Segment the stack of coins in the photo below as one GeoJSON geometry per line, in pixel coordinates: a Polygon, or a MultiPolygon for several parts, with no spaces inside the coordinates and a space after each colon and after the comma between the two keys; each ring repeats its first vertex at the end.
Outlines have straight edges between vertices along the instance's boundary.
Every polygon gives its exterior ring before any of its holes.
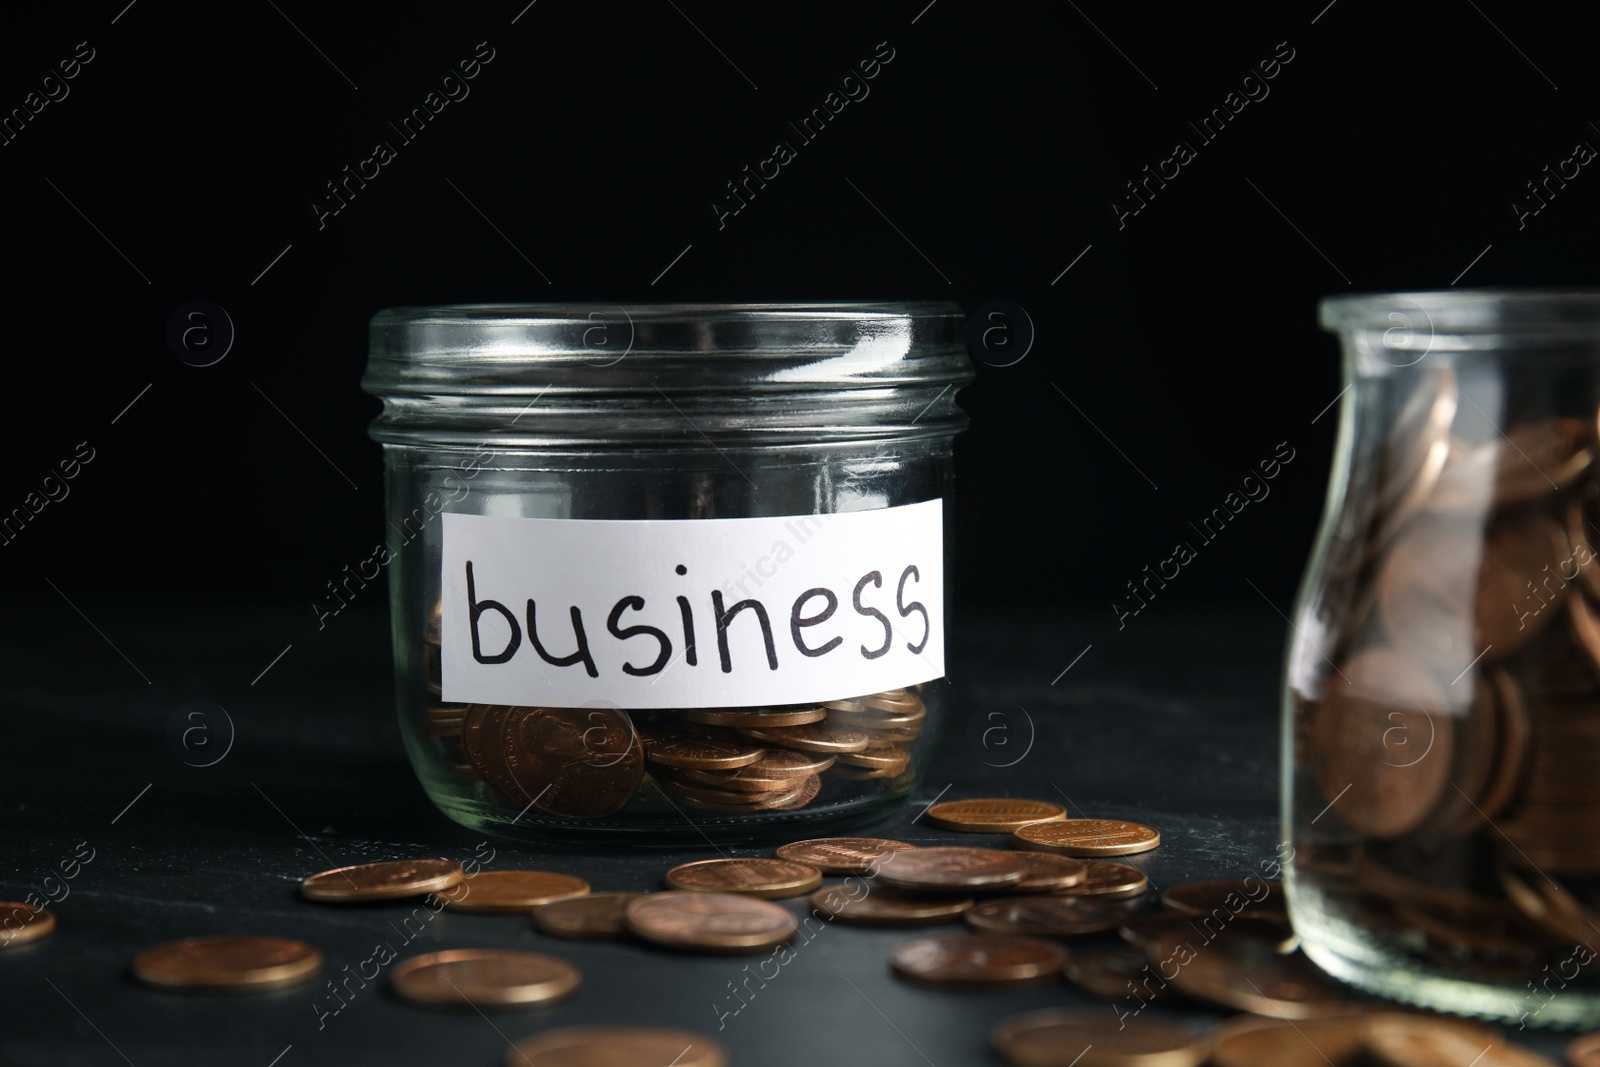
{"type": "Polygon", "coordinates": [[[464,776],[484,782],[498,796],[518,808],[577,820],[613,815],[639,796],[648,780],[676,805],[727,815],[790,811],[807,807],[823,793],[824,777],[842,780],[881,780],[891,792],[909,791],[916,775],[911,744],[922,735],[927,708],[918,686],[816,704],[742,708],[695,708],[680,713],[448,703],[442,701],[440,606],[437,602],[424,629],[421,651],[429,700],[424,716],[424,731],[437,742],[447,762],[464,776]]]}
{"type": "Polygon", "coordinates": [[[1382,449],[1376,485],[1352,487],[1350,499],[1373,504],[1349,509],[1332,547],[1318,621],[1334,639],[1327,661],[1305,650],[1291,667],[1295,714],[1294,751],[1300,786],[1297,868],[1327,907],[1384,937],[1393,949],[1419,953],[1472,975],[1518,982],[1530,964],[1600,939],[1600,655],[1600,479],[1596,475],[1596,419],[1555,417],[1491,424],[1479,405],[1462,403],[1455,371],[1420,370],[1382,449]]]}

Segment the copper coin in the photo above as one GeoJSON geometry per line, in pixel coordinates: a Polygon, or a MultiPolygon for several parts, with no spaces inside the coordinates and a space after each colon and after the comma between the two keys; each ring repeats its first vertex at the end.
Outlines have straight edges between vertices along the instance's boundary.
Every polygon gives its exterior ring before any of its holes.
{"type": "Polygon", "coordinates": [[[1147,890],[1149,884],[1147,876],[1137,868],[1125,864],[1090,859],[1086,860],[1087,872],[1084,881],[1058,891],[1066,895],[1081,896],[1100,896],[1117,898],[1139,896],[1147,890]]]}
{"type": "Polygon", "coordinates": [[[465,882],[461,892],[446,899],[445,906],[448,910],[486,914],[512,914],[529,912],[541,905],[567,898],[587,895],[590,891],[589,883],[572,876],[552,872],[507,870],[481,872],[465,882]]]}
{"type": "MultiPolygon", "coordinates": [[[[1376,578],[1376,611],[1386,634],[1414,657],[1445,670],[1453,666],[1448,678],[1469,664],[1484,648],[1475,642],[1475,612],[1472,587],[1482,562],[1483,536],[1476,526],[1462,522],[1431,519],[1415,523],[1389,547],[1376,578]]],[[[1335,684],[1344,685],[1344,678],[1335,678],[1335,684]]]]}
{"type": "Polygon", "coordinates": [[[949,896],[925,896],[905,893],[879,886],[864,887],[854,895],[842,885],[817,889],[810,897],[810,903],[814,909],[846,923],[874,926],[895,927],[932,925],[956,920],[975,903],[971,897],[949,896]]]}
{"type": "Polygon", "coordinates": [[[1583,596],[1572,596],[1567,601],[1570,629],[1578,645],[1593,663],[1600,667],[1600,616],[1583,596]]]}
{"type": "Polygon", "coordinates": [[[829,721],[792,727],[766,728],[740,728],[738,732],[748,738],[797,750],[822,754],[834,754],[865,751],[873,738],[863,730],[829,721]]]}
{"type": "Polygon", "coordinates": [[[835,756],[821,756],[782,749],[768,749],[756,762],[731,770],[704,770],[688,768],[674,768],[673,775],[679,780],[737,792],[763,792],[793,788],[799,779],[825,771],[834,764],[835,756]]]}
{"type": "Polygon", "coordinates": [[[464,880],[464,872],[457,862],[440,859],[384,861],[344,867],[321,872],[305,878],[301,884],[301,893],[308,898],[320,901],[375,901],[417,896],[452,888],[464,880]]]}
{"type": "Polygon", "coordinates": [[[964,921],[972,929],[987,933],[1067,938],[1099,933],[1117,928],[1129,919],[1134,903],[1057,895],[1035,895],[997,899],[980,903],[964,913],[964,921]]]}
{"type": "Polygon", "coordinates": [[[858,753],[841,753],[837,758],[840,763],[880,771],[884,776],[892,777],[902,772],[906,767],[910,758],[910,753],[907,749],[896,746],[890,746],[883,749],[871,750],[858,753]]]}
{"type": "Polygon", "coordinates": [[[504,738],[506,720],[514,714],[520,717],[527,709],[498,705],[472,704],[463,725],[461,744],[463,752],[478,775],[506,799],[521,809],[533,799],[523,792],[521,785],[510,772],[504,738]]]}
{"type": "Polygon", "coordinates": [[[1568,504],[1566,515],[1566,530],[1568,541],[1574,551],[1573,560],[1584,587],[1590,596],[1600,598],[1600,562],[1596,561],[1597,554],[1593,545],[1592,537],[1595,533],[1595,526],[1590,523],[1588,502],[1593,500],[1575,494],[1568,504]]]}
{"type": "Polygon", "coordinates": [[[1066,958],[1065,950],[1048,941],[1032,937],[963,933],[928,936],[901,943],[891,952],[890,965],[895,974],[909,981],[927,985],[977,988],[1047,984],[1058,981],[1066,958]]]}
{"type": "Polygon", "coordinates": [[[1442,511],[1481,513],[1491,504],[1499,507],[1531,501],[1552,494],[1575,483],[1593,461],[1590,445],[1594,430],[1585,419],[1557,418],[1512,424],[1494,439],[1473,448],[1445,470],[1430,507],[1442,511]]]}
{"type": "Polygon", "coordinates": [[[1081,950],[1075,947],[1070,955],[1064,972],[1067,979],[1080,989],[1094,996],[1112,1000],[1131,997],[1143,1002],[1155,999],[1171,999],[1174,994],[1169,991],[1167,984],[1150,964],[1144,951],[1130,943],[1106,947],[1081,950]]]}
{"type": "Polygon", "coordinates": [[[430,707],[425,714],[425,727],[430,735],[438,737],[457,737],[461,735],[468,712],[468,706],[442,706],[430,707]]]}
{"type": "MultiPolygon", "coordinates": [[[[1573,555],[1561,524],[1541,513],[1532,512],[1495,521],[1485,533],[1475,603],[1477,649],[1491,649],[1484,661],[1499,661],[1527,642],[1557,613],[1547,608],[1533,616],[1518,608],[1529,599],[1528,584],[1556,571],[1573,555]]],[[[1567,585],[1563,582],[1545,590],[1558,602],[1564,598],[1567,585]]]]}
{"type": "Polygon", "coordinates": [[[922,707],[923,702],[919,694],[905,688],[868,695],[862,700],[867,708],[891,712],[901,712],[922,707]]]}
{"type": "Polygon", "coordinates": [[[774,851],[779,858],[809,865],[828,875],[870,873],[876,869],[883,857],[899,851],[912,850],[917,846],[889,839],[869,838],[836,837],[797,841],[780,846],[774,851]]]}
{"type": "Polygon", "coordinates": [[[683,781],[675,776],[656,775],[656,780],[674,797],[692,807],[702,810],[729,812],[747,812],[782,809],[791,804],[803,805],[815,797],[820,788],[820,780],[815,774],[804,779],[790,780],[782,789],[751,793],[717,789],[683,781]]]}
{"type": "Polygon", "coordinates": [[[26,944],[47,936],[55,929],[57,922],[54,913],[42,908],[36,909],[24,903],[12,901],[0,901],[0,949],[26,944]]]}
{"type": "Polygon", "coordinates": [[[1566,1047],[1566,1058],[1570,1067],[1600,1067],[1600,1033],[1589,1033],[1573,1039],[1566,1047]]]}
{"type": "Polygon", "coordinates": [[[507,720],[502,738],[509,772],[536,809],[554,815],[573,818],[594,818],[616,813],[636,796],[643,779],[646,752],[627,713],[605,708],[537,708],[507,720]]]}
{"type": "Polygon", "coordinates": [[[1454,727],[1445,691],[1433,675],[1390,649],[1372,648],[1347,660],[1312,722],[1312,734],[1317,760],[1316,777],[1333,814],[1358,831],[1382,839],[1398,836],[1420,825],[1441,801],[1448,787],[1453,764],[1454,727]]]}
{"type": "Polygon", "coordinates": [[[949,801],[932,805],[924,814],[930,823],[943,829],[979,833],[1009,833],[1023,826],[1040,821],[1057,821],[1066,819],[1066,810],[1062,806],[1049,802],[1021,799],[999,798],[980,798],[949,801]]]}
{"type": "Polygon", "coordinates": [[[505,1058],[505,1067],[672,1067],[727,1067],[728,1060],[725,1048],[712,1038],[689,1031],[633,1026],[577,1026],[548,1030],[520,1040],[509,1050],[505,1058]]]}
{"type": "Polygon", "coordinates": [[[638,893],[608,892],[565,898],[541,905],[533,910],[532,919],[534,926],[547,935],[569,939],[605,939],[619,937],[626,933],[625,912],[628,905],[645,894],[638,893]]]}
{"type": "Polygon", "coordinates": [[[775,708],[721,708],[691,709],[685,712],[685,718],[692,722],[728,727],[783,727],[801,725],[822,721],[827,717],[827,710],[820,705],[810,706],[775,708]]]}
{"type": "Polygon", "coordinates": [[[850,698],[846,699],[823,701],[821,706],[830,711],[835,711],[847,714],[859,712],[866,708],[864,698],[850,698]]]}
{"type": "MultiPolygon", "coordinates": [[[[1338,990],[1302,954],[1282,955],[1274,944],[1246,936],[1222,936],[1201,946],[1192,943],[1193,954],[1181,953],[1181,965],[1169,982],[1179,991],[1189,997],[1241,1011],[1287,1019],[1311,1018],[1341,1010],[1338,990]]],[[[1153,964],[1171,957],[1167,944],[1146,948],[1153,964]]]]}
{"type": "Polygon", "coordinates": [[[728,770],[753,764],[762,758],[765,749],[728,729],[692,724],[682,724],[660,729],[652,729],[644,737],[646,759],[665,766],[704,770],[728,770]]]}
{"type": "Polygon", "coordinates": [[[808,864],[773,858],[720,858],[682,864],[668,871],[664,879],[669,887],[679,890],[720,893],[738,893],[767,898],[781,898],[802,895],[820,886],[822,872],[808,864]]]}
{"type": "Polygon", "coordinates": [[[1185,949],[1195,951],[1219,938],[1251,938],[1281,954],[1295,951],[1299,944],[1298,936],[1289,925],[1286,917],[1281,919],[1254,918],[1241,916],[1230,917],[1224,909],[1220,914],[1198,915],[1166,912],[1129,918],[1120,925],[1119,931],[1124,940],[1144,948],[1151,954],[1166,958],[1184,953],[1185,949]]]}
{"type": "Polygon", "coordinates": [[[872,732],[919,729],[926,719],[927,709],[919,703],[913,710],[898,712],[889,712],[870,709],[850,717],[849,724],[872,732]]]}
{"type": "Polygon", "coordinates": [[[1140,824],[1117,820],[1095,819],[1074,819],[1065,821],[1031,823],[1013,831],[1014,842],[1019,849],[1051,852],[1063,855],[1086,857],[1130,854],[1149,850],[1158,846],[1161,840],[1159,832],[1140,824]]]}
{"type": "Polygon", "coordinates": [[[665,946],[716,952],[743,952],[764,950],[789,940],[796,931],[797,921],[791,913],[779,905],[745,894],[691,892],[648,893],[626,906],[625,913],[628,928],[639,937],[665,946]]]}
{"type": "MultiPolygon", "coordinates": [[[[1453,367],[1418,369],[1418,381],[1394,418],[1385,440],[1380,506],[1385,509],[1391,507],[1402,490],[1425,474],[1430,454],[1438,444],[1449,444],[1449,431],[1456,413],[1459,395],[1453,367]]],[[[1436,469],[1433,474],[1434,481],[1439,473],[1436,469]]]]}
{"type": "Polygon", "coordinates": [[[1213,1033],[1211,1056],[1212,1067],[1325,1067],[1329,1064],[1346,1064],[1356,1059],[1369,1017],[1358,1013],[1347,1017],[1306,1020],[1296,1022],[1243,1015],[1226,1021],[1213,1033]]]}
{"type": "Polygon", "coordinates": [[[1362,1050],[1385,1067],[1456,1067],[1465,1063],[1477,1067],[1556,1067],[1547,1058],[1506,1043],[1500,1035],[1488,1027],[1448,1019],[1384,1012],[1368,1020],[1362,1039],[1362,1050]]]}
{"type": "Polygon", "coordinates": [[[1090,1010],[1046,1009],[1004,1019],[991,1033],[991,1043],[1007,1063],[1020,1067],[1195,1067],[1207,1060],[1208,1042],[1184,1026],[1168,1022],[1138,1018],[1120,1019],[1102,1008],[1090,1010]]]}
{"type": "Polygon", "coordinates": [[[817,775],[812,775],[801,780],[795,791],[772,804],[770,810],[779,811],[795,810],[804,807],[816,798],[821,788],[821,778],[817,775]]]}
{"type": "Polygon", "coordinates": [[[1014,853],[991,849],[956,847],[932,847],[892,853],[881,862],[875,880],[891,887],[912,891],[935,892],[969,892],[973,890],[1002,889],[1019,883],[1027,877],[1028,867],[1014,853]]]}
{"type": "Polygon", "coordinates": [[[396,994],[409,1001],[432,1006],[471,1008],[496,1007],[521,1007],[558,1002],[572,995],[582,982],[579,970],[564,960],[538,953],[498,949],[463,949],[428,953],[397,962],[390,978],[396,994]]]}
{"type": "Polygon", "coordinates": [[[1248,878],[1241,880],[1195,882],[1171,887],[1161,894],[1161,903],[1169,909],[1195,915],[1243,916],[1287,921],[1287,911],[1281,882],[1248,878]]]}
{"type": "Polygon", "coordinates": [[[1024,880],[1010,888],[1015,893],[1041,893],[1058,892],[1069,889],[1082,883],[1087,879],[1089,867],[1088,861],[1042,852],[1018,852],[1027,870],[1024,880]]]}
{"type": "Polygon", "coordinates": [[[139,955],[132,964],[135,976],[149,985],[165,988],[202,989],[216,991],[248,991],[272,989],[297,984],[312,978],[321,968],[323,957],[317,949],[297,940],[268,937],[195,937],[160,945],[139,955]]]}

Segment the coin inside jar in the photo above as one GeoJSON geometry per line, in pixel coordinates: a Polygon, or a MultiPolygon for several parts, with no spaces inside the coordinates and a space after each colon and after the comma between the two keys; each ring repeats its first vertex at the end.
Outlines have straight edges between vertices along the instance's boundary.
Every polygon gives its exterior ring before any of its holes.
{"type": "Polygon", "coordinates": [[[625,912],[629,903],[645,894],[621,892],[609,892],[565,898],[541,905],[532,911],[532,921],[536,928],[547,935],[569,939],[603,939],[619,937],[626,933],[625,912]]]}
{"type": "Polygon", "coordinates": [[[1075,819],[1071,820],[1031,823],[1013,831],[1013,841],[1019,849],[1043,851],[1069,856],[1088,857],[1137,853],[1158,847],[1161,840],[1159,832],[1140,824],[1117,820],[1095,819],[1075,819]]]}
{"type": "Polygon", "coordinates": [[[552,872],[507,870],[503,871],[482,871],[464,883],[463,891],[446,898],[445,906],[448,910],[487,914],[512,914],[529,912],[541,905],[565,898],[580,896],[590,893],[589,883],[575,877],[552,872]]]}
{"type": "Polygon", "coordinates": [[[439,859],[381,861],[333,869],[308,876],[301,884],[301,893],[308,898],[320,901],[360,902],[404,898],[450,889],[463,881],[465,873],[457,862],[439,859]]]}
{"type": "Polygon", "coordinates": [[[22,945],[45,937],[55,929],[57,921],[55,915],[47,909],[33,907],[24,903],[12,901],[0,901],[0,949],[22,945]]]}
{"type": "Polygon", "coordinates": [[[804,895],[820,885],[823,873],[808,864],[773,858],[721,858],[682,864],[668,871],[665,880],[671,888],[679,890],[720,893],[740,893],[765,898],[778,898],[804,895]]]}
{"type": "Polygon", "coordinates": [[[809,865],[828,875],[869,873],[876,870],[883,858],[896,852],[915,849],[914,845],[890,839],[837,837],[792,842],[778,847],[775,851],[778,858],[809,865]]]}
{"type": "Polygon", "coordinates": [[[754,740],[808,752],[827,754],[862,752],[869,747],[873,737],[867,732],[851,726],[840,725],[830,720],[791,727],[740,727],[738,733],[754,740]]]}
{"type": "Polygon", "coordinates": [[[1207,1059],[1208,1043],[1187,1028],[1175,1023],[1138,1018],[1120,1019],[1103,1010],[1047,1009],[1005,1019],[991,1033],[991,1043],[1006,1061],[1018,1067],[1197,1067],[1207,1059]]]}
{"type": "Polygon", "coordinates": [[[691,722],[730,727],[781,727],[802,725],[822,721],[827,717],[827,710],[820,705],[795,707],[775,708],[691,709],[685,712],[685,717],[691,722]]]}
{"type": "Polygon", "coordinates": [[[644,777],[645,749],[628,715],[620,710],[593,708],[524,708],[525,713],[507,719],[502,736],[503,754],[511,776],[535,808],[548,814],[574,818],[597,818],[617,812],[635,798],[644,777]]]}
{"type": "Polygon", "coordinates": [[[935,892],[969,892],[973,890],[1003,888],[1023,882],[1029,869],[1014,853],[991,849],[956,847],[931,847],[893,853],[880,863],[875,880],[889,886],[910,891],[935,892]]]}
{"type": "Polygon", "coordinates": [[[1009,833],[1021,827],[1036,822],[1066,819],[1066,808],[1050,802],[1007,798],[976,798],[935,803],[924,814],[930,824],[949,830],[982,833],[1009,833]]]}
{"type": "Polygon", "coordinates": [[[133,963],[133,973],[144,983],[161,988],[221,991],[249,991],[273,989],[298,984],[315,976],[324,961],[321,952],[301,941],[271,937],[195,937],[160,945],[139,955],[133,963]]]}
{"type": "Polygon", "coordinates": [[[949,934],[924,937],[901,943],[891,953],[890,966],[897,976],[919,984],[975,988],[1045,984],[1057,981],[1067,957],[1065,951],[1056,945],[1041,938],[984,934],[949,934]]]}
{"type": "Polygon", "coordinates": [[[624,1025],[606,1026],[576,1026],[547,1030],[517,1041],[504,1058],[506,1067],[669,1067],[727,1067],[728,1057],[722,1045],[710,1037],[689,1031],[624,1025]]]}
{"type": "Polygon", "coordinates": [[[681,724],[668,727],[651,729],[643,736],[646,758],[651,762],[670,767],[680,767],[701,770],[728,770],[752,764],[762,758],[766,748],[728,729],[694,724],[681,724]]]}
{"type": "Polygon", "coordinates": [[[411,1002],[433,1006],[472,1008],[495,1007],[520,1007],[557,1002],[571,996],[581,984],[581,973],[568,962],[540,953],[495,949],[463,949],[428,953],[397,962],[390,978],[396,994],[411,1002]]]}
{"type": "Polygon", "coordinates": [[[792,939],[797,927],[796,917],[782,907],[762,899],[745,895],[686,891],[647,894],[627,905],[625,915],[629,930],[646,940],[669,947],[716,952],[746,952],[766,949],[792,939]]]}

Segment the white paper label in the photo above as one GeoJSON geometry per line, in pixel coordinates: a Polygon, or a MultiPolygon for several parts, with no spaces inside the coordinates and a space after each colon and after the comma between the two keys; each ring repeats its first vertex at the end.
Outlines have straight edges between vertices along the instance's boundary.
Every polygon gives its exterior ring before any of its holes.
{"type": "Polygon", "coordinates": [[[571,520],[443,514],[442,690],[445,701],[564,707],[607,705],[629,708],[748,707],[835,699],[893,689],[944,676],[942,501],[935,500],[894,508],[823,515],[701,520],[571,520]]]}

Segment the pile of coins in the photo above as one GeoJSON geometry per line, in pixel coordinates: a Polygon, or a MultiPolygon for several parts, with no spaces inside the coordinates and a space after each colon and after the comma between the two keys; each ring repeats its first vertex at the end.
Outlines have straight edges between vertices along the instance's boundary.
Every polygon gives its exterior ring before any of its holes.
{"type": "Polygon", "coordinates": [[[425,729],[461,774],[483,782],[516,809],[575,819],[601,818],[617,813],[633,801],[650,781],[668,801],[700,811],[731,815],[798,810],[816,801],[827,778],[843,781],[881,780],[890,792],[905,793],[917,775],[911,745],[922,734],[928,710],[918,686],[814,704],[750,708],[704,708],[664,712],[442,703],[440,608],[436,605],[424,634],[425,675],[432,700],[424,716],[425,729]]]}
{"type": "Polygon", "coordinates": [[[1463,404],[1455,370],[1440,368],[1414,372],[1415,385],[1388,432],[1371,485],[1352,488],[1351,499],[1372,501],[1371,511],[1351,514],[1331,551],[1323,614],[1343,603],[1326,661],[1307,653],[1291,671],[1296,696],[1295,765],[1318,793],[1296,802],[1306,817],[1296,865],[1331,909],[1398,946],[1459,971],[1520,984],[1530,968],[1577,943],[1593,944],[1600,921],[1600,632],[1600,499],[1594,419],[1549,418],[1491,426],[1478,405],[1463,404]]]}

